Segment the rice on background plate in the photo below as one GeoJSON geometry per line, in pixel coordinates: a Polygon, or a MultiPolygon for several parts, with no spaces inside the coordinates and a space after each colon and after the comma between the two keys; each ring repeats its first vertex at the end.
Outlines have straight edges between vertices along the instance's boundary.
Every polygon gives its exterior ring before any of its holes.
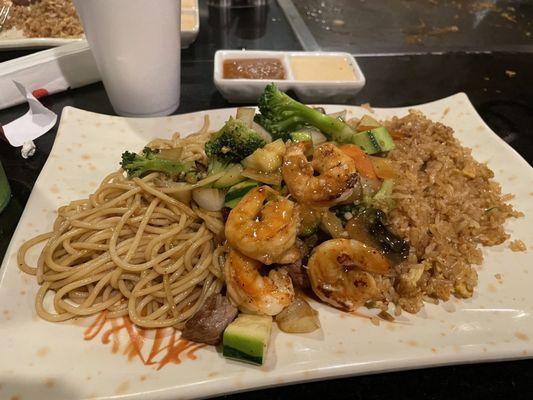
{"type": "Polygon", "coordinates": [[[71,0],[32,0],[29,6],[13,4],[14,3],[25,3],[23,2],[13,2],[6,0],[0,0],[0,4],[12,4],[9,16],[0,35],[0,39],[35,38],[81,38],[83,35],[83,29],[73,4],[71,0]]]}

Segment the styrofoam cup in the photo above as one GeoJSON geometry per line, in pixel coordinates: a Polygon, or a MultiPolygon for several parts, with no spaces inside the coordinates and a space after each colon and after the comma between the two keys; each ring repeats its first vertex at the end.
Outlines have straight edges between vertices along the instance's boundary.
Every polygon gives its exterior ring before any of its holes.
{"type": "Polygon", "coordinates": [[[73,0],[79,15],[109,98],[116,113],[125,116],[151,117],[169,115],[178,108],[180,93],[180,0],[73,0]]]}

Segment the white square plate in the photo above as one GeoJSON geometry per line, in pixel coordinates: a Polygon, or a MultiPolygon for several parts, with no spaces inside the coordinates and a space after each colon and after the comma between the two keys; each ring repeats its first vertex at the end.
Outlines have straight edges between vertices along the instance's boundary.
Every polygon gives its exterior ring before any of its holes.
{"type": "MultiPolygon", "coordinates": [[[[219,128],[236,109],[221,109],[156,119],[131,119],[95,114],[68,107],[64,109],[54,147],[36,183],[6,255],[1,269],[0,298],[0,398],[79,399],[95,398],[162,399],[194,398],[302,381],[366,373],[449,364],[530,357],[533,353],[533,323],[532,256],[533,234],[530,217],[533,212],[533,168],[486,126],[463,93],[416,107],[432,119],[453,127],[462,143],[471,148],[476,159],[488,163],[505,192],[517,195],[512,202],[526,217],[508,221],[506,226],[513,238],[524,240],[529,252],[512,253],[508,243],[482,250],[486,259],[478,270],[479,282],[474,297],[465,301],[452,300],[440,305],[426,305],[424,311],[416,315],[404,314],[397,323],[382,323],[377,327],[368,321],[320,304],[313,305],[319,310],[322,330],[319,334],[289,335],[275,330],[265,366],[257,367],[225,360],[212,346],[184,352],[158,371],[170,349],[170,336],[164,338],[160,353],[149,355],[155,342],[147,337],[139,354],[134,352],[126,329],[114,328],[109,321],[92,340],[83,340],[90,320],[54,324],[38,319],[34,310],[34,298],[37,288],[34,278],[19,272],[16,261],[17,248],[27,239],[50,228],[58,206],[91,193],[106,174],[116,169],[122,152],[127,149],[137,150],[154,137],[168,137],[175,131],[186,133],[198,130],[206,113],[211,117],[211,128],[219,128]]],[[[378,118],[406,115],[408,108],[374,109],[378,118]]],[[[329,113],[348,108],[350,116],[360,116],[369,111],[358,107],[324,106],[329,113]]],[[[35,262],[37,254],[31,253],[28,261],[35,262]]]]}
{"type": "MultiPolygon", "coordinates": [[[[54,47],[84,40],[83,38],[44,38],[40,37],[34,38],[25,37],[22,31],[12,29],[0,32],[0,50],[18,49],[27,48],[54,47]]],[[[195,40],[199,32],[199,17],[198,0],[188,0],[182,2],[181,6],[182,10],[181,41],[181,48],[188,48],[195,40]]]]}

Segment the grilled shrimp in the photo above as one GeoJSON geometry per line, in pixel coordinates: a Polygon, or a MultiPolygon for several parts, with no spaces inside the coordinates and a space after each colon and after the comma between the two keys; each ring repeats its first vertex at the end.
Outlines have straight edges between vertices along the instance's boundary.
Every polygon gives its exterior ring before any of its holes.
{"type": "Polygon", "coordinates": [[[378,294],[376,283],[371,273],[384,274],[389,270],[389,261],[378,251],[358,241],[349,239],[333,239],[324,242],[315,248],[308,262],[308,273],[313,291],[323,301],[341,309],[352,311],[378,294]]]}
{"type": "Polygon", "coordinates": [[[294,290],[291,279],[286,271],[282,269],[279,270],[273,269],[269,271],[268,276],[262,276],[260,270],[263,266],[263,264],[242,254],[235,249],[231,249],[225,263],[224,270],[226,282],[227,292],[232,300],[238,306],[241,311],[256,314],[275,315],[280,312],[294,300],[294,290]]]}
{"type": "Polygon", "coordinates": [[[273,189],[267,186],[262,186],[247,193],[230,213],[225,226],[225,236],[231,246],[247,256],[268,265],[274,263],[291,263],[297,261],[301,256],[295,245],[300,220],[297,205],[281,195],[273,189]]]}
{"type": "Polygon", "coordinates": [[[306,148],[305,142],[290,144],[286,150],[283,161],[282,170],[283,178],[288,187],[290,192],[298,202],[318,206],[330,206],[349,197],[352,193],[358,177],[353,159],[345,154],[332,143],[325,143],[315,148],[312,161],[308,161],[304,152],[306,148]]]}

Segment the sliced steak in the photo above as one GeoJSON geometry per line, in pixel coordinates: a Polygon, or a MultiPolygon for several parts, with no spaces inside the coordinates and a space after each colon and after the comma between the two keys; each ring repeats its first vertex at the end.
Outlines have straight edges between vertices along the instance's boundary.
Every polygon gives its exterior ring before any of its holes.
{"type": "Polygon", "coordinates": [[[289,264],[284,264],[283,266],[287,271],[291,279],[294,286],[304,289],[310,287],[309,279],[306,271],[302,263],[302,260],[298,260],[297,262],[289,264]]]}
{"type": "Polygon", "coordinates": [[[297,238],[296,243],[298,247],[303,258],[293,263],[283,265],[289,274],[294,285],[295,286],[304,289],[310,287],[310,283],[306,269],[306,264],[311,250],[316,240],[307,238],[303,241],[297,238]],[[308,243],[307,241],[311,241],[308,243]]]}
{"type": "Polygon", "coordinates": [[[226,297],[220,294],[216,294],[207,298],[204,304],[196,314],[191,319],[187,321],[182,332],[182,337],[191,341],[213,345],[220,343],[222,339],[222,335],[225,329],[236,317],[238,313],[237,308],[232,305],[226,297]]]}

